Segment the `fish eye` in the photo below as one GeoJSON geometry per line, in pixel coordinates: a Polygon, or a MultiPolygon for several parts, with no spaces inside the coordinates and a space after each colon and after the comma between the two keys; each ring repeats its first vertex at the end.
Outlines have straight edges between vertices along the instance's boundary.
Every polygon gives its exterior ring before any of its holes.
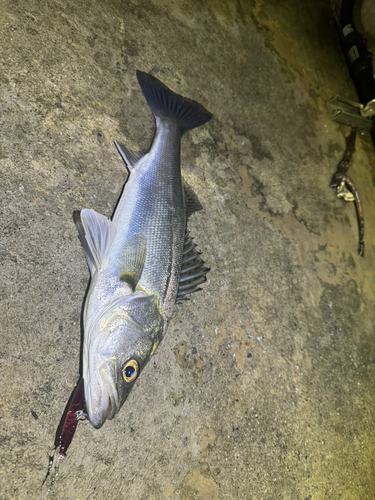
{"type": "Polygon", "coordinates": [[[137,361],[133,359],[132,359],[125,364],[122,370],[123,377],[126,382],[128,383],[132,382],[137,378],[139,371],[139,365],[137,361]]]}

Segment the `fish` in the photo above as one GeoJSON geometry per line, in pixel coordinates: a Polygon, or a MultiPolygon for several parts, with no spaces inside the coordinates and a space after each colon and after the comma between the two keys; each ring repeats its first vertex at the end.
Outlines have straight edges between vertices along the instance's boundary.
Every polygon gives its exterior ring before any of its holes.
{"type": "Polygon", "coordinates": [[[163,338],[175,303],[187,299],[189,294],[201,290],[200,285],[206,281],[207,268],[187,228],[188,217],[203,207],[194,192],[182,179],[180,161],[181,139],[184,133],[209,121],[212,116],[201,104],[173,92],[155,77],[137,70],[137,79],[144,96],[155,118],[156,130],[150,150],[143,156],[135,154],[122,144],[114,142],[129,171],[129,175],[111,220],[91,209],[84,209],[74,215],[79,236],[90,272],[90,280],[83,310],[83,328],[82,373],[86,414],[89,421],[96,429],[118,413],[138,378],[163,338]]]}

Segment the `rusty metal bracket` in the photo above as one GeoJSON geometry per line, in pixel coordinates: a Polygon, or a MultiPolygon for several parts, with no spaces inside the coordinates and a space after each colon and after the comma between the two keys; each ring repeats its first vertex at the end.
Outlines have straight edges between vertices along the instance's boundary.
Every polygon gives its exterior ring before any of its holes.
{"type": "Polygon", "coordinates": [[[332,120],[340,124],[346,125],[350,127],[365,131],[371,131],[373,124],[372,119],[375,115],[375,99],[369,102],[365,105],[356,102],[338,95],[328,101],[327,106],[332,120]]]}

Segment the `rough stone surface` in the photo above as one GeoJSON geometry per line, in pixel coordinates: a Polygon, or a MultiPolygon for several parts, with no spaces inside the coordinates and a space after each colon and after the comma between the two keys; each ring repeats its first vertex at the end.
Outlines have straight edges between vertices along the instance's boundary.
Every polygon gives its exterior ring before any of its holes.
{"type": "Polygon", "coordinates": [[[335,94],[356,98],[338,43],[329,2],[267,1],[185,0],[63,1],[0,1],[0,56],[1,282],[1,499],[43,498],[42,484],[58,422],[79,374],[80,312],[89,274],[72,219],[72,212],[87,206],[110,217],[126,178],[126,170],[112,142],[116,138],[134,150],[146,151],[152,139],[154,121],[135,79],[136,68],[151,73],[173,89],[204,104],[215,116],[209,124],[188,134],[183,141],[183,173],[205,207],[191,219],[191,230],[211,268],[208,285],[188,303],[176,307],[167,335],[118,416],[98,430],[81,423],[48,499],[206,500],[375,499],[374,460],[374,312],[375,200],[374,149],[368,137],[359,138],[350,175],[362,196],[366,228],[365,259],[357,256],[357,226],[354,205],[339,200],[328,185],[344,148],[344,129],[329,120],[325,102],[335,94]]]}

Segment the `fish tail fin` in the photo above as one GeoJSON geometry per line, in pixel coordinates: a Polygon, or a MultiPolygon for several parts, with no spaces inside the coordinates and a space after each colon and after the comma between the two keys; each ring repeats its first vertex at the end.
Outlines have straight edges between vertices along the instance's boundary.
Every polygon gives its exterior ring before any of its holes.
{"type": "Polygon", "coordinates": [[[163,117],[172,117],[178,120],[182,127],[183,132],[200,126],[210,120],[212,116],[204,107],[195,101],[181,96],[172,91],[156,78],[144,72],[137,71],[137,78],[145,98],[152,112],[157,120],[163,117]]]}

